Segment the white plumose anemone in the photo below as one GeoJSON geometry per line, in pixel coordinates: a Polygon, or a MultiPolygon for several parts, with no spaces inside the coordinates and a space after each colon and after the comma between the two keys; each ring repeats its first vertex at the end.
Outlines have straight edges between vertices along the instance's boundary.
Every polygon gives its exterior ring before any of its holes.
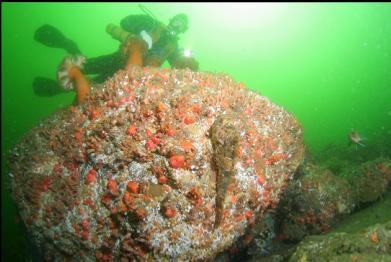
{"type": "Polygon", "coordinates": [[[86,59],[84,56],[79,55],[73,56],[75,55],[67,55],[60,64],[58,68],[57,75],[57,79],[62,87],[66,90],[72,90],[74,89],[74,85],[72,80],[69,74],[69,70],[73,67],[75,66],[81,68],[82,68],[84,63],[85,63],[86,59]]]}

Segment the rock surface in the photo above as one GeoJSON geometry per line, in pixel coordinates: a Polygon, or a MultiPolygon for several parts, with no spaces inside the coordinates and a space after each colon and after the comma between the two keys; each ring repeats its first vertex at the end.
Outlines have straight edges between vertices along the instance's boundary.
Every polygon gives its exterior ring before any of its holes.
{"type": "Polygon", "coordinates": [[[299,241],[303,239],[306,235],[317,234],[328,231],[340,219],[348,215],[355,209],[358,204],[356,195],[354,193],[354,189],[348,181],[337,176],[327,169],[324,169],[312,163],[308,163],[301,166],[302,176],[290,184],[284,194],[280,203],[279,210],[280,226],[279,237],[284,240],[299,241]]]}
{"type": "Polygon", "coordinates": [[[57,111],[30,131],[10,153],[9,161],[12,191],[21,215],[38,248],[43,251],[46,260],[62,261],[66,259],[77,261],[188,260],[211,259],[228,248],[243,235],[255,221],[262,220],[265,210],[277,207],[281,195],[303,157],[304,150],[301,126],[292,115],[263,97],[247,89],[227,76],[202,72],[134,67],[129,72],[119,71],[102,86],[93,88],[85,104],[57,111]]]}
{"type": "Polygon", "coordinates": [[[345,261],[380,261],[384,262],[391,261],[391,221],[382,224],[378,224],[371,226],[360,232],[356,233],[334,233],[327,235],[311,236],[302,241],[289,261],[290,262],[294,262],[299,261],[303,262],[316,261],[328,261],[332,262],[345,261]]]}
{"type": "MultiPolygon", "coordinates": [[[[335,175],[328,169],[307,161],[298,168],[294,181],[290,182],[287,188],[281,197],[277,213],[273,218],[270,228],[266,228],[266,232],[271,238],[264,238],[265,233],[253,236],[255,240],[250,247],[250,252],[254,255],[250,261],[288,261],[295,250],[297,246],[305,245],[305,251],[301,250],[300,260],[295,256],[292,261],[351,261],[349,256],[339,257],[337,253],[331,254],[333,241],[342,241],[345,237],[347,244],[354,235],[348,234],[341,234],[336,238],[330,236],[330,240],[325,240],[324,234],[337,230],[341,232],[354,233],[354,229],[362,230],[369,226],[377,223],[391,220],[390,198],[391,164],[390,159],[380,157],[357,165],[348,165],[340,174],[335,175]],[[379,199],[384,201],[377,201],[372,205],[368,205],[379,199]],[[320,234],[324,235],[318,237],[313,236],[320,234]],[[307,252],[314,253],[307,256],[307,252]],[[305,239],[311,239],[310,243],[305,239]],[[302,240],[307,244],[302,244],[302,240]]],[[[367,248],[366,242],[360,242],[355,247],[360,253],[367,248]]],[[[359,261],[366,261],[363,255],[359,261]]],[[[382,261],[384,254],[378,257],[382,261]]],[[[262,221],[267,221],[267,215],[262,221]]],[[[354,255],[352,259],[358,256],[354,255]]]]}

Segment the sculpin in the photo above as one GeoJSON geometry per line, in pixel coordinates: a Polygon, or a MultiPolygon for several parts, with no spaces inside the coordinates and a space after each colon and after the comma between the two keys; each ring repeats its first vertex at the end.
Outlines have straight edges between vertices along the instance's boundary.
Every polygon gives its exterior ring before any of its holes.
{"type": "Polygon", "coordinates": [[[212,126],[210,135],[213,149],[213,163],[216,174],[215,220],[214,229],[218,228],[222,221],[224,209],[224,203],[228,187],[231,182],[234,175],[234,169],[237,158],[237,153],[239,145],[239,132],[234,125],[234,121],[238,120],[228,115],[220,115],[215,121],[212,126]]]}

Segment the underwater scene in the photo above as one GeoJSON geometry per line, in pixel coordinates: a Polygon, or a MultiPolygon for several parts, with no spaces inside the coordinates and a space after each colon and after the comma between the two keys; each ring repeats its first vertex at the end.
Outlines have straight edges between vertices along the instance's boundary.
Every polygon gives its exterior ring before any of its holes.
{"type": "Polygon", "coordinates": [[[309,261],[391,261],[391,3],[2,3],[1,157],[2,261],[309,261]]]}

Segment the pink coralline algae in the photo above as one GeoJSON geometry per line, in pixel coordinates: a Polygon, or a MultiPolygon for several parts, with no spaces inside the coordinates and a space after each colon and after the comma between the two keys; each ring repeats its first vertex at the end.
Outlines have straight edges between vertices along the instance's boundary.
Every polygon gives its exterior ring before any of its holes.
{"type": "Polygon", "coordinates": [[[210,260],[220,253],[234,249],[234,243],[240,239],[251,240],[248,233],[255,221],[261,221],[266,210],[277,207],[281,195],[303,157],[302,128],[292,115],[262,96],[245,88],[227,75],[193,71],[134,67],[128,71],[119,71],[102,86],[93,86],[84,104],[59,110],[30,131],[10,153],[10,165],[12,191],[21,215],[37,246],[44,251],[45,259],[51,261],[135,261],[210,260]]]}

